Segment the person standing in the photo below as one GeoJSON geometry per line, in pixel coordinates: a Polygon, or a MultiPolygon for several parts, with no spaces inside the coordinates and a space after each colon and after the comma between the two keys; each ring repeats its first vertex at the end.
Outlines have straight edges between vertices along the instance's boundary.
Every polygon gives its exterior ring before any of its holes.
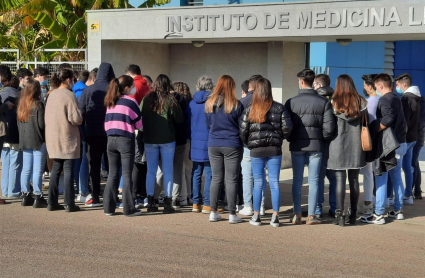
{"type": "MultiPolygon", "coordinates": [[[[239,213],[243,215],[249,216],[253,216],[253,207],[252,205],[254,182],[251,160],[250,151],[246,145],[244,145],[242,163],[241,161],[242,178],[242,182],[244,205],[243,209],[239,213]]],[[[251,105],[255,88],[258,81],[263,78],[261,75],[254,75],[250,77],[248,85],[248,93],[240,101],[244,109],[248,108],[251,105]]],[[[266,185],[263,185],[263,195],[262,202],[260,210],[261,215],[265,215],[265,210],[264,206],[266,185]]]]}
{"type": "Polygon", "coordinates": [[[162,163],[162,171],[164,176],[165,204],[163,213],[173,213],[174,209],[171,204],[172,200],[173,182],[173,164],[176,141],[176,124],[183,123],[183,114],[177,101],[171,94],[173,88],[170,79],[165,75],[162,74],[157,77],[152,90],[142,101],[140,105],[141,114],[144,122],[143,131],[143,141],[145,144],[145,150],[146,154],[148,171],[146,180],[146,184],[148,199],[148,212],[153,212],[158,211],[154,199],[154,192],[156,175],[159,163],[160,155],[162,163]]]}
{"type": "MultiPolygon", "coordinates": [[[[362,213],[366,217],[373,215],[373,205],[372,201],[373,197],[374,179],[374,174],[373,169],[374,163],[373,152],[366,152],[366,167],[362,168],[359,173],[363,175],[364,201],[357,209],[357,213],[362,213]]],[[[376,74],[371,74],[369,75],[363,75],[362,78],[364,81],[364,88],[363,92],[366,97],[368,97],[367,102],[367,106],[369,127],[374,124],[376,120],[376,116],[377,108],[380,96],[377,94],[374,82],[374,78],[378,75],[376,74]]]]}
{"type": "Polygon", "coordinates": [[[379,132],[387,128],[392,128],[395,134],[397,140],[400,145],[395,152],[395,157],[397,160],[397,166],[388,172],[384,172],[379,176],[375,176],[376,186],[376,203],[374,215],[367,217],[362,217],[362,222],[373,224],[385,224],[385,220],[384,216],[385,210],[385,205],[387,198],[387,188],[388,176],[390,176],[395,190],[394,210],[389,212],[387,216],[400,220],[404,220],[403,209],[404,188],[401,176],[401,170],[404,156],[406,152],[406,133],[407,127],[403,111],[403,106],[400,100],[393,91],[393,79],[387,74],[383,73],[374,78],[374,82],[378,95],[382,95],[379,100],[377,111],[377,118],[380,122],[379,132]]]}
{"type": "Polygon", "coordinates": [[[47,92],[49,91],[48,83],[49,73],[50,73],[48,69],[44,67],[40,67],[39,65],[34,71],[34,79],[38,81],[40,81],[39,82],[41,86],[41,100],[44,104],[47,96],[47,92]]]}
{"type": "MultiPolygon", "coordinates": [[[[322,204],[324,201],[324,180],[326,176],[329,181],[329,201],[330,209],[328,213],[329,217],[335,217],[336,203],[336,184],[335,173],[332,169],[327,169],[327,164],[329,156],[329,141],[325,141],[325,146],[322,159],[319,177],[319,185],[318,202],[317,202],[315,214],[319,219],[322,218],[322,204]]],[[[331,81],[329,76],[325,74],[320,74],[315,77],[313,87],[317,92],[321,96],[326,97],[330,101],[335,90],[330,86],[331,81]]]]}
{"type": "Polygon", "coordinates": [[[255,88],[251,105],[245,109],[242,115],[240,126],[240,137],[243,143],[248,146],[250,152],[254,181],[254,190],[253,194],[254,204],[254,214],[249,223],[256,226],[261,225],[260,210],[263,192],[263,188],[266,184],[265,168],[267,165],[273,210],[273,215],[270,224],[274,227],[279,227],[279,221],[280,195],[279,180],[282,157],[282,151],[281,147],[284,139],[289,137],[292,130],[292,122],[289,114],[282,104],[273,101],[271,84],[269,80],[263,78],[258,80],[255,88]]]}
{"type": "Polygon", "coordinates": [[[108,137],[108,149],[109,171],[108,179],[104,193],[104,211],[106,215],[111,216],[115,213],[118,188],[120,179],[119,174],[120,166],[122,166],[123,188],[122,196],[123,202],[123,214],[126,216],[137,216],[141,215],[141,211],[136,209],[133,197],[133,183],[132,176],[135,153],[135,138],[134,134],[136,129],[140,129],[142,126],[141,114],[136,100],[130,97],[136,93],[133,78],[124,74],[118,79],[114,78],[111,82],[108,92],[105,98],[105,105],[107,109],[105,120],[105,127],[108,137]]]}
{"type": "Polygon", "coordinates": [[[62,210],[64,207],[58,204],[58,193],[59,181],[62,170],[64,171],[64,186],[65,190],[64,198],[65,208],[66,212],[75,212],[81,209],[75,205],[74,197],[75,199],[73,180],[73,167],[76,159],[80,157],[80,136],[78,126],[82,123],[83,119],[80,111],[78,107],[78,103],[74,93],[70,90],[73,84],[73,72],[67,69],[63,69],[58,76],[56,73],[52,76],[51,82],[56,89],[50,92],[46,106],[45,114],[46,142],[47,149],[49,156],[53,161],[49,186],[48,211],[62,210]]]}
{"type": "Polygon", "coordinates": [[[420,121],[418,135],[418,139],[413,149],[412,164],[414,168],[413,179],[413,185],[414,195],[415,199],[422,199],[421,182],[421,171],[419,163],[419,156],[425,140],[425,98],[421,96],[420,106],[421,104],[420,121]]]}
{"type": "Polygon", "coordinates": [[[225,183],[229,212],[229,223],[234,224],[242,222],[242,219],[236,215],[236,203],[237,197],[238,177],[240,173],[240,165],[243,153],[243,146],[239,136],[239,119],[243,111],[243,105],[237,100],[235,90],[235,83],[232,77],[228,75],[222,75],[219,79],[210,97],[205,104],[206,122],[209,133],[208,142],[208,152],[211,165],[212,175],[212,180],[210,188],[210,197],[211,211],[209,221],[214,222],[221,220],[221,216],[217,212],[218,201],[221,185],[225,183]]]}
{"type": "Polygon", "coordinates": [[[87,157],[89,164],[89,170],[92,187],[92,194],[86,198],[85,205],[89,207],[97,207],[101,206],[100,197],[101,165],[102,155],[107,149],[107,136],[104,128],[104,124],[106,112],[106,108],[104,104],[104,99],[108,90],[110,81],[116,76],[110,63],[101,63],[101,64],[97,73],[95,83],[84,90],[79,99],[79,105],[84,121],[87,151],[87,157]]]}
{"type": "Polygon", "coordinates": [[[332,106],[337,119],[337,123],[335,135],[329,146],[329,153],[328,168],[335,171],[337,204],[335,224],[339,224],[341,226],[345,226],[344,204],[345,196],[347,174],[350,187],[350,199],[351,211],[349,223],[354,226],[356,221],[357,206],[359,195],[359,175],[360,169],[366,166],[366,155],[362,148],[361,136],[362,122],[362,113],[367,113],[367,103],[364,97],[360,96],[355,87],[354,82],[349,75],[344,74],[337,77],[335,91],[332,98],[332,106]]]}
{"type": "Polygon", "coordinates": [[[126,69],[125,71],[126,75],[127,75],[133,78],[135,84],[136,92],[134,95],[130,95],[130,97],[136,100],[139,105],[145,96],[149,93],[151,89],[148,83],[143,77],[141,74],[141,70],[139,66],[134,64],[130,64],[126,69]]]}
{"type": "Polygon", "coordinates": [[[190,138],[191,142],[190,147],[190,158],[193,162],[192,177],[193,206],[192,211],[195,212],[211,213],[210,198],[210,188],[212,176],[211,167],[208,154],[208,131],[205,119],[205,103],[208,99],[214,87],[212,79],[207,76],[202,76],[198,79],[196,87],[197,91],[194,95],[185,112],[187,134],[190,134],[190,138]],[[202,182],[203,173],[205,177],[203,194],[201,194],[202,182]]]}
{"type": "Polygon", "coordinates": [[[322,224],[315,214],[317,200],[319,179],[322,156],[325,149],[325,141],[331,139],[335,128],[335,121],[331,103],[325,98],[318,95],[316,91],[312,88],[315,77],[314,70],[306,69],[297,74],[300,90],[298,95],[286,101],[285,108],[289,111],[293,125],[293,129],[289,138],[293,172],[293,180],[292,191],[295,215],[291,223],[298,225],[302,224],[301,205],[301,194],[304,170],[304,165],[308,164],[308,181],[309,185],[308,204],[308,218],[306,223],[309,225],[322,224]]]}
{"type": "Polygon", "coordinates": [[[22,90],[25,86],[25,83],[30,79],[33,77],[33,73],[29,69],[25,68],[19,68],[16,73],[16,75],[19,79],[19,86],[22,90]]]}
{"type": "Polygon", "coordinates": [[[412,164],[412,160],[413,150],[418,138],[419,132],[421,105],[420,107],[421,95],[418,86],[412,86],[412,79],[411,75],[406,73],[395,78],[397,92],[402,95],[401,100],[403,106],[403,110],[407,126],[406,143],[406,153],[403,158],[403,171],[405,175],[405,183],[404,204],[409,205],[413,205],[413,196],[412,192],[414,168],[412,164]]]}
{"type": "Polygon", "coordinates": [[[83,70],[79,72],[78,75],[77,84],[76,82],[72,89],[72,90],[75,94],[77,98],[78,100],[80,96],[85,88],[87,87],[86,83],[88,80],[90,73],[90,72],[86,70],[83,70]]]}
{"type": "Polygon", "coordinates": [[[31,79],[26,82],[26,87],[22,90],[17,110],[17,115],[19,134],[19,149],[23,151],[23,169],[20,177],[21,181],[21,189],[23,197],[22,202],[22,206],[32,206],[35,208],[47,208],[47,202],[44,198],[42,192],[42,177],[45,166],[47,153],[45,141],[45,110],[44,105],[41,100],[41,87],[38,81],[31,79]],[[30,180],[32,180],[33,191],[32,196],[30,190],[30,180]]]}
{"type": "MultiPolygon", "coordinates": [[[[19,89],[12,87],[12,75],[9,67],[0,64],[0,82],[3,89],[0,93],[0,97],[2,102],[0,106],[0,146],[1,150],[2,172],[1,182],[2,196],[13,199],[19,198],[20,189],[20,169],[22,162],[22,154],[19,150],[19,132],[17,127],[16,114],[16,109],[15,105],[19,96],[19,89]]],[[[5,204],[4,200],[0,198],[0,204],[5,204]]]]}

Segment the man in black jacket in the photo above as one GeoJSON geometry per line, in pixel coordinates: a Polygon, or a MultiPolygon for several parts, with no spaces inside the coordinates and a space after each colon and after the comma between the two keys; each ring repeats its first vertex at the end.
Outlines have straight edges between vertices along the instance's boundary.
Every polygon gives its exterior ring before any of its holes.
{"type": "Polygon", "coordinates": [[[385,220],[384,216],[385,210],[385,204],[387,197],[387,189],[388,175],[390,175],[395,191],[395,195],[394,210],[388,213],[388,216],[402,221],[404,218],[402,210],[403,205],[404,189],[401,173],[403,158],[406,152],[406,122],[403,113],[403,107],[401,101],[393,91],[393,82],[391,77],[387,74],[378,74],[374,81],[377,92],[378,95],[382,95],[379,101],[376,116],[380,123],[379,131],[381,131],[387,128],[392,128],[398,141],[400,146],[396,151],[397,166],[388,172],[384,172],[381,176],[375,176],[376,184],[376,205],[374,215],[368,217],[362,218],[362,222],[373,224],[385,224],[385,220]]]}
{"type": "Polygon", "coordinates": [[[293,173],[293,180],[292,191],[294,206],[295,217],[292,221],[293,224],[301,224],[301,193],[304,169],[304,165],[308,164],[308,179],[309,185],[308,208],[308,215],[307,224],[310,225],[322,223],[315,215],[318,194],[319,178],[322,156],[325,149],[325,141],[331,139],[335,129],[335,119],[331,103],[325,98],[318,95],[316,91],[312,88],[315,77],[315,72],[309,69],[305,69],[298,74],[299,84],[300,90],[298,95],[288,100],[285,105],[290,114],[293,125],[293,131],[289,138],[292,161],[293,173]]]}
{"type": "Polygon", "coordinates": [[[100,197],[101,165],[102,154],[107,150],[107,136],[104,128],[104,124],[106,112],[106,108],[104,104],[104,99],[107,93],[110,81],[116,76],[110,63],[102,63],[100,66],[97,74],[95,83],[91,86],[85,88],[79,99],[79,106],[84,120],[83,125],[85,129],[87,149],[87,156],[89,164],[89,169],[92,186],[92,194],[91,198],[86,199],[85,205],[91,207],[97,207],[101,205],[99,195],[100,197]]]}
{"type": "Polygon", "coordinates": [[[412,160],[412,164],[414,168],[413,177],[413,183],[414,195],[415,199],[422,199],[421,182],[421,170],[419,166],[419,155],[424,144],[425,138],[425,98],[421,96],[420,107],[421,105],[420,118],[418,134],[418,138],[413,150],[412,160]]]}
{"type": "Polygon", "coordinates": [[[413,205],[412,187],[413,183],[413,175],[412,156],[413,150],[418,138],[418,130],[420,122],[420,112],[421,108],[420,106],[421,96],[418,86],[412,86],[412,80],[411,75],[406,73],[395,78],[396,86],[396,91],[400,94],[402,94],[401,99],[404,114],[407,126],[406,143],[406,153],[403,158],[403,166],[402,166],[405,176],[405,190],[404,205],[413,205]]]}
{"type": "MultiPolygon", "coordinates": [[[[324,201],[324,182],[325,176],[329,179],[329,201],[330,209],[328,213],[330,217],[335,217],[336,203],[336,180],[334,171],[330,169],[327,169],[327,163],[329,156],[329,140],[325,144],[325,151],[324,149],[321,165],[319,179],[319,187],[318,200],[316,208],[315,214],[318,218],[322,218],[322,204],[324,201]]],[[[317,92],[321,96],[325,97],[330,100],[335,90],[330,86],[331,81],[329,76],[325,74],[320,74],[315,77],[313,87],[317,92]]]]}

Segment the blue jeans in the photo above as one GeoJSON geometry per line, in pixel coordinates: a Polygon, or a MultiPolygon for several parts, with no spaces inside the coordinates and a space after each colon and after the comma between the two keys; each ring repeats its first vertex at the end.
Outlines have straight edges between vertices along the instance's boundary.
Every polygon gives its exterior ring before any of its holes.
{"type": "Polygon", "coordinates": [[[385,214],[385,203],[387,196],[387,188],[388,176],[390,176],[393,185],[395,190],[394,207],[395,212],[402,209],[403,205],[404,193],[404,188],[401,175],[401,171],[403,162],[403,157],[406,153],[407,146],[406,143],[402,143],[398,149],[396,150],[397,166],[393,169],[388,172],[384,172],[381,176],[375,176],[376,186],[376,205],[375,212],[380,215],[385,214]]]}
{"type": "Polygon", "coordinates": [[[42,177],[44,170],[47,154],[46,145],[44,142],[40,150],[28,150],[30,149],[23,150],[23,163],[21,175],[20,180],[21,178],[21,187],[22,185],[21,191],[27,194],[30,190],[30,183],[31,177],[33,184],[33,195],[42,195],[42,177]]]}
{"type": "Polygon", "coordinates": [[[413,149],[412,160],[412,165],[414,169],[413,176],[413,187],[416,194],[420,194],[421,192],[421,170],[419,164],[419,158],[420,152],[425,142],[421,141],[417,141],[413,149]]]}
{"type": "Polygon", "coordinates": [[[20,183],[21,178],[22,164],[23,157],[22,152],[8,148],[3,148],[1,153],[2,167],[2,175],[1,180],[2,196],[9,197],[18,196],[21,191],[21,181],[20,183]]]}
{"type": "Polygon", "coordinates": [[[403,171],[405,175],[405,191],[404,195],[408,197],[412,196],[413,178],[414,168],[412,164],[413,153],[413,149],[416,143],[417,142],[412,142],[410,143],[406,143],[406,153],[403,157],[403,163],[402,165],[403,171]]]}
{"type": "Polygon", "coordinates": [[[206,206],[210,206],[210,188],[212,176],[211,165],[210,167],[210,162],[193,162],[192,175],[192,185],[193,203],[197,205],[202,204],[206,206]],[[202,184],[202,175],[205,171],[205,178],[204,189],[203,193],[204,199],[202,200],[201,188],[202,184]]]}
{"type": "Polygon", "coordinates": [[[267,166],[268,171],[269,183],[271,193],[272,205],[274,212],[279,212],[280,204],[280,194],[279,181],[280,171],[281,165],[282,155],[278,156],[259,158],[251,157],[251,161],[254,180],[254,189],[253,193],[254,205],[254,211],[259,213],[260,209],[262,200],[264,195],[264,191],[266,186],[266,182],[265,167],[267,166]]]}
{"type": "MultiPolygon", "coordinates": [[[[250,151],[248,148],[244,148],[242,161],[241,164],[242,174],[243,178],[242,182],[243,186],[243,192],[244,206],[247,207],[252,207],[253,190],[254,184],[254,180],[251,160],[250,151]]],[[[262,205],[264,205],[265,197],[266,184],[263,185],[262,205]]]]}
{"type": "Polygon", "coordinates": [[[148,196],[154,196],[154,192],[156,176],[157,171],[159,163],[159,155],[161,155],[162,165],[162,169],[164,177],[164,188],[166,197],[172,198],[173,184],[173,164],[175,149],[175,142],[164,144],[145,144],[145,149],[147,161],[147,177],[146,181],[147,193],[148,196]]]}
{"type": "Polygon", "coordinates": [[[81,156],[80,158],[75,160],[74,169],[74,178],[77,185],[79,189],[79,193],[84,196],[88,194],[89,194],[89,166],[86,151],[86,142],[82,140],[81,143],[81,156]]]}
{"type": "Polygon", "coordinates": [[[314,215],[317,202],[320,168],[321,167],[322,153],[320,152],[311,152],[293,151],[291,153],[293,172],[293,178],[292,193],[294,205],[294,214],[301,214],[301,207],[302,185],[303,181],[304,169],[305,164],[309,165],[308,166],[308,181],[309,185],[308,204],[308,215],[314,215]]]}
{"type": "Polygon", "coordinates": [[[322,214],[322,204],[324,201],[324,194],[325,180],[324,182],[325,177],[327,177],[329,181],[329,198],[330,210],[334,213],[335,213],[336,207],[336,182],[335,173],[333,170],[327,169],[327,159],[322,159],[321,165],[320,169],[319,180],[318,199],[316,207],[315,214],[318,215],[322,214]]]}

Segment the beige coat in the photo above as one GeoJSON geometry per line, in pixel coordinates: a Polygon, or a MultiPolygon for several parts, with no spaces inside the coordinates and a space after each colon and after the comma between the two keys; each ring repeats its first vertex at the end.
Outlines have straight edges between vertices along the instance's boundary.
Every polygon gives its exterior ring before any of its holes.
{"type": "Polygon", "coordinates": [[[78,126],[82,123],[83,119],[80,111],[78,107],[78,103],[74,93],[66,89],[55,89],[49,94],[46,105],[45,116],[45,129],[46,143],[48,154],[51,159],[76,159],[80,157],[80,135],[78,126]]]}

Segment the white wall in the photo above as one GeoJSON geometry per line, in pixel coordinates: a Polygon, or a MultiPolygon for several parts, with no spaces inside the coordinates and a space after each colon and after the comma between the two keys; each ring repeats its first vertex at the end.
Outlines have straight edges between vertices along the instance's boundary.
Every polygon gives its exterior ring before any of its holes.
{"type": "Polygon", "coordinates": [[[268,47],[267,43],[225,43],[221,44],[206,44],[199,48],[195,47],[191,44],[171,44],[169,50],[170,64],[170,78],[174,81],[181,81],[185,82],[190,86],[192,93],[195,92],[195,88],[197,80],[201,75],[207,75],[211,77],[215,84],[221,75],[228,74],[234,78],[236,85],[236,93],[239,99],[241,96],[241,84],[251,76],[255,74],[260,74],[266,77],[268,68],[267,66],[268,62],[268,47]]]}
{"type": "Polygon", "coordinates": [[[169,61],[168,57],[169,53],[169,45],[167,44],[148,43],[107,40],[108,41],[102,41],[102,51],[101,58],[102,62],[108,62],[112,64],[116,76],[119,76],[123,74],[126,67],[130,64],[136,64],[140,66],[143,75],[150,75],[154,80],[160,73],[169,74],[169,61]]]}

